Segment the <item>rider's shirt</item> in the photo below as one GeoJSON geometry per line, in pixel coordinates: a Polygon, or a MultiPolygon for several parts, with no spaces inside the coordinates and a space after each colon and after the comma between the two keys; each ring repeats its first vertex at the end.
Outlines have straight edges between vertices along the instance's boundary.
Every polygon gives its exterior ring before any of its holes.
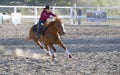
{"type": "Polygon", "coordinates": [[[55,16],[53,17],[57,16],[51,12],[49,12],[49,13],[44,10],[43,10],[41,14],[40,20],[42,21],[46,21],[50,16],[55,16]]]}

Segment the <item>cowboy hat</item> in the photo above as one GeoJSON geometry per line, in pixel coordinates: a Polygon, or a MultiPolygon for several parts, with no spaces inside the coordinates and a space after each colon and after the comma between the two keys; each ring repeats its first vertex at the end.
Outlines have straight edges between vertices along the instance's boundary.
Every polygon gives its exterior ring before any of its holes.
{"type": "Polygon", "coordinates": [[[44,9],[52,9],[52,7],[51,7],[47,5],[46,5],[44,9]]]}

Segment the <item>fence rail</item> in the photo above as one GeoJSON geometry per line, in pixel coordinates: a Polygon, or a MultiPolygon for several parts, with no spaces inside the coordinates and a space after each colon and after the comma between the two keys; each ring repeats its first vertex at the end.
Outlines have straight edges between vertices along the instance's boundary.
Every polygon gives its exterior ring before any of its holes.
{"type": "MultiPolygon", "coordinates": [[[[77,23],[77,19],[82,19],[82,21],[85,21],[87,12],[87,10],[96,10],[100,9],[101,10],[105,10],[107,13],[107,19],[120,19],[120,7],[114,7],[116,6],[108,7],[82,7],[74,5],[75,6],[53,6],[53,12],[57,14],[60,18],[67,19],[71,20],[68,22],[68,23],[72,25],[76,24],[77,23]],[[77,14],[78,10],[79,10],[82,9],[82,14],[80,15],[77,14]]],[[[42,10],[44,7],[45,6],[0,6],[0,13],[3,13],[3,20],[7,19],[11,19],[12,18],[11,13],[21,13],[22,15],[22,17],[20,18],[25,19],[34,19],[34,23],[37,23],[38,21],[38,19],[40,15],[39,15],[42,10]]],[[[66,24],[66,21],[65,22],[66,24]]]]}

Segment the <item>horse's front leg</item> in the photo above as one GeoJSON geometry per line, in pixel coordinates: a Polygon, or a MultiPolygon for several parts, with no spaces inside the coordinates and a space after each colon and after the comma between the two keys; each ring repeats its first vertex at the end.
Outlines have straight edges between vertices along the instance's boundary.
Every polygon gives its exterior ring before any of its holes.
{"type": "Polygon", "coordinates": [[[59,40],[58,43],[58,45],[62,47],[66,52],[68,54],[69,58],[72,58],[72,56],[68,49],[64,46],[61,40],[59,40]]]}

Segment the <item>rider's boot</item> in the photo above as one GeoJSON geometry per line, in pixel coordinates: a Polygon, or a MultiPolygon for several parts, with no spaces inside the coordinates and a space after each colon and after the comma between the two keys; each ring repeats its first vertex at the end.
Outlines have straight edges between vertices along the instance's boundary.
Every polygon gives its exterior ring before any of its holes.
{"type": "Polygon", "coordinates": [[[36,37],[38,41],[39,40],[42,33],[42,30],[41,29],[37,31],[39,32],[36,33],[36,37]]]}
{"type": "Polygon", "coordinates": [[[41,35],[41,33],[40,33],[36,35],[37,40],[39,40],[41,35]]]}

